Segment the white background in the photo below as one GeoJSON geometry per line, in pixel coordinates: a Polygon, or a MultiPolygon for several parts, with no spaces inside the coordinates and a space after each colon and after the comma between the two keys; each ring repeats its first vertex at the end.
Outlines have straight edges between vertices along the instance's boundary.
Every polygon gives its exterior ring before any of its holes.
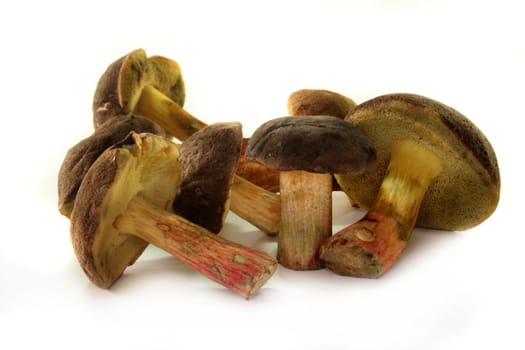
{"type": "MultiPolygon", "coordinates": [[[[0,70],[2,195],[0,257],[0,347],[6,349],[51,348],[66,346],[77,349],[260,349],[456,349],[477,348],[524,349],[523,329],[525,309],[523,279],[525,232],[523,226],[522,176],[525,61],[525,29],[521,1],[413,1],[214,1],[108,1],[62,2],[50,0],[5,2],[0,5],[0,70]],[[92,132],[91,101],[99,76],[112,61],[136,48],[173,58],[181,65],[187,86],[186,109],[206,122],[241,121],[247,137],[265,120],[286,115],[286,99],[292,91],[302,88],[321,88],[335,90],[361,102],[387,92],[411,92],[437,99],[461,111],[483,130],[494,146],[500,163],[502,186],[500,206],[490,220],[466,232],[441,232],[417,229],[404,255],[391,271],[376,281],[337,276],[329,271],[296,272],[280,268],[255,297],[248,301],[211,282],[152,246],[111,290],[98,289],[89,283],[78,265],[69,242],[69,221],[57,212],[57,172],[67,149],[92,132]]],[[[274,254],[276,243],[231,214],[222,235],[274,254]]],[[[343,196],[335,195],[334,231],[357,220],[363,213],[350,208],[343,196]]]]}

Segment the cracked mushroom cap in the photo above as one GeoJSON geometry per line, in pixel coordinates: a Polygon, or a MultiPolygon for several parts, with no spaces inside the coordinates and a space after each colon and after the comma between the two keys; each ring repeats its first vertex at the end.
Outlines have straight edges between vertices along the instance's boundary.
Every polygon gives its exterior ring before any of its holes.
{"type": "Polygon", "coordinates": [[[443,170],[428,188],[420,209],[416,225],[423,227],[446,230],[462,230],[475,226],[490,216],[496,208],[499,199],[500,187],[500,178],[498,165],[495,153],[487,138],[471,121],[457,111],[439,102],[422,96],[411,94],[390,94],[375,98],[361,104],[346,117],[346,121],[359,127],[376,145],[378,159],[375,165],[369,172],[358,175],[335,174],[342,189],[362,208],[369,209],[377,193],[386,171],[389,162],[392,145],[401,139],[412,139],[425,144],[443,160],[443,170]]]}
{"type": "Polygon", "coordinates": [[[122,116],[116,116],[102,125],[90,136],[82,140],[70,149],[68,151],[59,170],[58,179],[58,204],[59,212],[64,216],[69,217],[73,208],[77,192],[86,173],[94,162],[105,150],[121,141],[132,131],[139,133],[152,133],[163,136],[166,135],[161,127],[148,119],[138,116],[130,115],[122,116]]]}
{"type": "Polygon", "coordinates": [[[128,265],[133,264],[147,246],[147,242],[135,236],[118,231],[112,223],[123,213],[130,202],[136,196],[141,196],[159,208],[170,209],[178,188],[180,177],[179,153],[176,145],[161,137],[151,134],[138,134],[133,132],[123,142],[104,151],[91,166],[80,186],[71,216],[71,234],[73,246],[80,265],[93,283],[103,288],[109,288],[121,275],[128,265]]]}
{"type": "Polygon", "coordinates": [[[230,191],[240,157],[242,144],[242,125],[237,122],[211,124],[196,132],[183,142],[180,148],[180,162],[182,170],[180,189],[174,204],[174,209],[176,213],[214,233],[218,233],[221,229],[229,208],[230,191]]]}
{"type": "Polygon", "coordinates": [[[374,162],[376,157],[374,145],[358,128],[336,117],[330,116],[296,116],[277,118],[269,121],[260,126],[251,137],[246,154],[246,158],[257,161],[271,168],[283,171],[290,170],[302,170],[319,173],[359,173],[368,169],[374,162]]]}
{"type": "Polygon", "coordinates": [[[141,49],[137,49],[113,62],[106,70],[100,78],[96,88],[93,100],[93,113],[95,129],[114,116],[132,113],[139,99],[143,88],[147,85],[153,86],[182,107],[185,99],[185,86],[180,67],[176,61],[160,56],[153,56],[148,58],[145,51],[141,49]]]}

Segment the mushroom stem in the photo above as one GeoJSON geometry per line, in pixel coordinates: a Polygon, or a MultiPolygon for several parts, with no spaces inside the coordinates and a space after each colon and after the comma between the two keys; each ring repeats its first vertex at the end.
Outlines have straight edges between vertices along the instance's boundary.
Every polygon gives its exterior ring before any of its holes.
{"type": "Polygon", "coordinates": [[[206,126],[206,124],[193,116],[185,110],[170,98],[154,87],[146,85],[143,89],[136,106],[136,113],[149,118],[158,124],[170,134],[182,141],[186,139],[200,129],[206,126]]]}
{"type": "Polygon", "coordinates": [[[426,147],[416,141],[407,139],[399,142],[392,147],[390,163],[375,200],[371,208],[364,218],[337,233],[325,242],[321,248],[321,258],[325,263],[326,267],[339,274],[360,277],[375,278],[380,276],[390,269],[400,256],[411,236],[417,218],[421,203],[428,187],[432,181],[442,171],[442,162],[440,158],[426,147]]]}
{"type": "Polygon", "coordinates": [[[270,235],[274,235],[278,233],[279,229],[281,205],[279,195],[264,189],[239,176],[235,176],[231,192],[230,209],[240,217],[249,222],[264,232],[270,235]]]}
{"type": "Polygon", "coordinates": [[[321,245],[332,233],[332,178],[331,174],[320,174],[299,170],[294,171],[282,171],[280,175],[281,203],[281,224],[278,239],[278,260],[281,265],[294,270],[314,270],[322,268],[322,263],[319,257],[319,249],[321,245]]]}
{"type": "Polygon", "coordinates": [[[224,239],[181,217],[154,206],[138,195],[132,200],[124,213],[115,220],[114,227],[124,232],[128,232],[174,255],[194,269],[238,294],[248,299],[269,279],[276,269],[277,264],[274,258],[265,253],[224,239]]]}

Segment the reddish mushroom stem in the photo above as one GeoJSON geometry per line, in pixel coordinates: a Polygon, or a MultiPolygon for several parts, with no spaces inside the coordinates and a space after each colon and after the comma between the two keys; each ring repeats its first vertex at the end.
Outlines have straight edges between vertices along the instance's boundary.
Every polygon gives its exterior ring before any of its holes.
{"type": "Polygon", "coordinates": [[[376,198],[371,208],[364,218],[337,233],[325,242],[321,249],[321,258],[328,268],[339,274],[372,278],[379,277],[392,267],[401,255],[412,233],[422,201],[428,187],[432,181],[442,170],[441,159],[423,145],[411,140],[405,140],[394,145],[389,166],[376,198]]]}
{"type": "Polygon", "coordinates": [[[133,234],[171,253],[194,269],[238,294],[248,299],[268,280],[276,269],[277,263],[274,258],[263,252],[226,240],[183,218],[153,206],[138,195],[131,202],[124,213],[114,222],[114,226],[119,230],[133,234]]]}
{"type": "Polygon", "coordinates": [[[319,257],[319,248],[326,239],[332,235],[332,175],[314,173],[298,170],[296,171],[282,171],[280,175],[281,203],[281,224],[278,239],[278,260],[281,265],[294,270],[313,270],[322,268],[322,263],[319,257]]]}

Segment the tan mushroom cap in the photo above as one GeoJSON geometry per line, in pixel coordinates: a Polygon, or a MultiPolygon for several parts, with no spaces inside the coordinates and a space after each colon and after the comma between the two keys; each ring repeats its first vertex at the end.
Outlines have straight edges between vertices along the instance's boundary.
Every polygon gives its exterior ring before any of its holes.
{"type": "Polygon", "coordinates": [[[216,234],[222,229],[223,223],[228,212],[231,188],[240,157],[242,142],[242,125],[237,122],[226,122],[208,125],[195,133],[183,142],[180,148],[180,162],[182,170],[180,189],[174,204],[174,209],[176,213],[216,234]]]}
{"type": "Polygon", "coordinates": [[[357,105],[353,100],[343,95],[333,91],[322,89],[302,89],[293,92],[289,97],[287,103],[288,113],[295,116],[302,115],[328,115],[343,119],[357,105]]]}
{"type": "Polygon", "coordinates": [[[355,110],[346,117],[346,121],[360,128],[375,144],[377,151],[377,161],[371,170],[360,175],[336,174],[336,178],[344,191],[361,207],[368,210],[375,198],[385,174],[390,158],[390,150],[396,142],[405,139],[412,139],[424,144],[443,160],[443,171],[436,177],[428,188],[421,206],[416,225],[422,227],[446,230],[462,230],[470,228],[482,222],[492,214],[496,208],[499,200],[500,186],[499,168],[494,150],[485,135],[468,119],[457,111],[439,102],[422,96],[410,94],[390,94],[375,98],[357,106],[355,110]]]}
{"type": "Polygon", "coordinates": [[[93,100],[93,113],[95,129],[107,120],[116,115],[132,113],[140,97],[143,88],[148,85],[154,87],[182,107],[185,99],[185,86],[180,67],[176,61],[160,56],[147,57],[146,52],[142,49],[137,49],[113,62],[102,75],[97,85],[93,100]]]}
{"type": "Polygon", "coordinates": [[[113,224],[130,201],[138,195],[159,208],[170,209],[180,181],[180,167],[178,161],[179,152],[175,144],[152,134],[140,134],[132,133],[122,143],[103,152],[91,166],[79,188],[71,218],[71,234],[73,246],[80,264],[90,279],[98,286],[108,289],[121,275],[126,267],[134,263],[149,243],[140,238],[118,231],[113,224]]]}
{"type": "Polygon", "coordinates": [[[121,141],[132,131],[139,133],[152,133],[164,136],[165,134],[162,128],[150,120],[139,116],[131,115],[120,115],[110,119],[102,125],[91,135],[84,139],[68,150],[59,171],[58,178],[58,204],[59,212],[65,216],[69,217],[73,208],[76,195],[84,176],[95,161],[106,149],[121,141]]]}

